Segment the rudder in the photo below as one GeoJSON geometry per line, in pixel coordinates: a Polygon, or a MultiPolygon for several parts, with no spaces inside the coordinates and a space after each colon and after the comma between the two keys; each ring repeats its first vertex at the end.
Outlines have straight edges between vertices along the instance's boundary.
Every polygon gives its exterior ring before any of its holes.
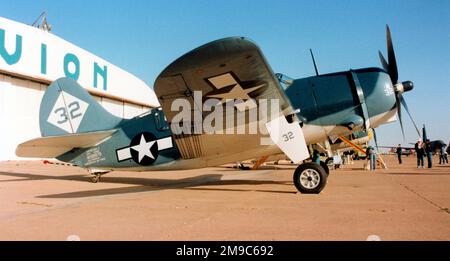
{"type": "Polygon", "coordinates": [[[123,119],[115,116],[107,111],[82,87],[77,82],[70,78],[65,77],[58,79],[51,84],[45,92],[41,102],[39,115],[40,129],[42,137],[64,135],[70,133],[81,133],[105,130],[111,129],[118,125],[123,119]]]}

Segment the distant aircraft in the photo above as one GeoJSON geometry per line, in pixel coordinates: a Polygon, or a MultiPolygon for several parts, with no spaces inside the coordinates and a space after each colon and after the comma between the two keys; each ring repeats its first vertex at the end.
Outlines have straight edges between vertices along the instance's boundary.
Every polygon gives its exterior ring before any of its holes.
{"type": "Polygon", "coordinates": [[[288,81],[284,75],[275,75],[257,45],[244,37],[232,37],[211,42],[189,52],[170,64],[156,79],[154,89],[161,106],[135,118],[126,120],[112,115],[99,104],[76,82],[69,78],[60,78],[50,85],[44,95],[40,106],[39,117],[41,137],[17,145],[16,154],[22,157],[54,158],[88,169],[93,175],[92,182],[97,182],[105,172],[113,170],[141,171],[194,169],[220,165],[283,152],[295,163],[300,163],[293,176],[295,186],[301,193],[319,193],[326,186],[327,172],[318,164],[301,162],[309,157],[307,146],[341,135],[346,135],[359,130],[372,128],[394,120],[397,111],[401,123],[401,104],[408,110],[402,94],[413,89],[412,81],[398,82],[398,71],[390,31],[387,26],[388,63],[379,52],[383,68],[366,68],[333,73],[288,81]],[[251,113],[265,107],[263,103],[278,112],[269,119],[251,118],[251,113]],[[261,123],[265,132],[236,134],[235,130],[240,128],[249,129],[261,123]],[[210,133],[198,127],[208,121],[215,122],[215,132],[210,133]],[[241,123],[238,118],[230,120],[223,106],[232,108],[231,115],[241,114],[245,116],[241,123]],[[189,108],[187,117],[180,117],[180,108],[189,108]],[[270,136],[271,145],[262,144],[262,140],[270,136]],[[229,127],[235,129],[229,135],[229,127]]]}
{"type": "MultiPolygon", "coordinates": [[[[410,147],[401,147],[402,149],[402,155],[406,155],[407,156],[411,155],[415,153],[415,149],[410,147]]],[[[396,154],[396,148],[398,147],[379,146],[385,148],[390,148],[389,153],[393,153],[396,154]]]]}
{"type": "MultiPolygon", "coordinates": [[[[433,153],[437,153],[441,148],[442,146],[446,146],[447,144],[441,140],[432,140],[434,141],[430,141],[430,146],[433,153]]],[[[413,147],[407,147],[401,146],[402,150],[402,155],[410,155],[415,153],[415,148],[413,147]]],[[[421,138],[424,143],[428,138],[427,137],[425,125],[423,125],[422,132],[422,136],[421,138]]],[[[396,150],[397,146],[378,146],[381,148],[389,148],[391,153],[396,153],[396,150]]],[[[410,143],[411,145],[415,145],[415,143],[410,143]]]]}
{"type": "MultiPolygon", "coordinates": [[[[440,140],[433,140],[431,141],[430,142],[430,146],[433,153],[437,153],[442,147],[447,145],[444,141],[440,140]]],[[[422,141],[424,142],[428,139],[426,129],[424,123],[422,130],[422,141]]]]}

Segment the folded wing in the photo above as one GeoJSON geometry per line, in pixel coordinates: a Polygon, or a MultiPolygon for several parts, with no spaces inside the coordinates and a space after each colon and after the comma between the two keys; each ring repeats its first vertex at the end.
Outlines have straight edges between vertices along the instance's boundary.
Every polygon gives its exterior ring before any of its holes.
{"type": "MultiPolygon", "coordinates": [[[[184,159],[202,158],[209,166],[272,154],[279,151],[278,146],[263,146],[264,138],[270,140],[265,123],[269,122],[268,117],[272,116],[272,120],[287,115],[292,115],[293,124],[299,125],[297,119],[288,100],[272,70],[257,45],[243,37],[233,37],[212,42],[195,49],[179,58],[171,64],[159,75],[154,84],[154,88],[164,112],[176,135],[175,139],[184,159]],[[215,134],[206,134],[202,124],[202,119],[207,119],[213,113],[223,116],[221,120],[222,125],[215,123],[215,134]],[[222,111],[205,111],[204,104],[209,99],[215,99],[212,104],[225,105],[222,111]],[[189,117],[183,117],[183,124],[179,124],[180,116],[179,104],[189,104],[189,117]],[[226,111],[230,103],[235,117],[231,119],[226,111]],[[244,121],[238,122],[238,113],[245,116],[244,121]],[[263,103],[267,109],[263,114],[259,109],[263,103]],[[249,116],[256,111],[258,115],[256,119],[249,116]],[[250,131],[257,124],[257,133],[250,131]],[[244,128],[244,133],[237,133],[244,128]],[[273,115],[272,111],[278,112],[273,115]]],[[[302,142],[304,143],[303,134],[301,134],[302,142]]],[[[297,125],[296,131],[301,130],[297,125]]]]}

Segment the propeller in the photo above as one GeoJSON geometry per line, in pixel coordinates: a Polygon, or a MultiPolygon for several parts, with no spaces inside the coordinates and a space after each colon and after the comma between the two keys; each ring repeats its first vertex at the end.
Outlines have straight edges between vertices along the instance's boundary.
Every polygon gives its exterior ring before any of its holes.
{"type": "Polygon", "coordinates": [[[401,98],[401,103],[405,109],[413,124],[420,138],[420,132],[417,126],[414,121],[412,116],[409,111],[407,104],[404,98],[403,97],[402,95],[401,98]]]}
{"type": "Polygon", "coordinates": [[[391,79],[392,83],[394,87],[396,100],[396,107],[400,125],[403,137],[405,140],[405,137],[402,119],[401,112],[401,107],[403,106],[410,118],[420,138],[420,132],[413,118],[410,113],[406,102],[402,94],[407,91],[411,91],[414,87],[412,81],[398,82],[398,70],[397,65],[390,29],[388,25],[386,25],[387,50],[388,52],[388,59],[387,62],[380,50],[378,53],[383,68],[389,75],[391,79]]]}

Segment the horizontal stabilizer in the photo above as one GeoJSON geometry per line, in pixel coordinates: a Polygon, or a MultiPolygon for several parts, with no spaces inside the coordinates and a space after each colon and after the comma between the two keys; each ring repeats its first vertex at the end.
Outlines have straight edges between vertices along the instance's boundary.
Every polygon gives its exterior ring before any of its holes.
{"type": "Polygon", "coordinates": [[[20,157],[52,158],[59,156],[75,148],[85,148],[93,146],[97,144],[101,141],[111,136],[116,130],[112,130],[102,131],[83,133],[77,134],[70,134],[59,136],[51,136],[33,139],[20,144],[18,146],[16,149],[16,155],[20,157]]]}

